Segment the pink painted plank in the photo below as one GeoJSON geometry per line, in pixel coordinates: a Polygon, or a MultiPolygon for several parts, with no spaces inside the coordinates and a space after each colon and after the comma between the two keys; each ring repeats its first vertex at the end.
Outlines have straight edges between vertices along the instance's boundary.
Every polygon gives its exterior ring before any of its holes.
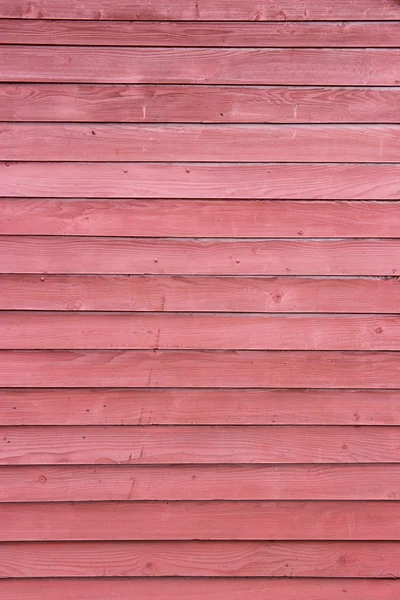
{"type": "Polygon", "coordinates": [[[170,426],[132,427],[60,426],[3,427],[0,443],[0,465],[57,464],[165,464],[193,464],[276,463],[308,463],[323,464],[335,462],[340,463],[387,463],[400,462],[400,427],[308,426],[276,426],[244,426],[170,426]]]}
{"type": "Polygon", "coordinates": [[[4,425],[174,425],[210,424],[257,425],[289,424],[309,425],[400,425],[400,392],[380,390],[372,391],[322,390],[242,390],[116,389],[0,389],[0,422],[4,425]]]}
{"type": "Polygon", "coordinates": [[[108,124],[104,125],[56,124],[7,124],[0,124],[0,160],[13,161],[136,161],[140,162],[159,161],[281,162],[315,162],[334,162],[351,163],[368,162],[381,163],[400,162],[400,126],[376,125],[208,125],[128,125],[108,124]]]}
{"type": "MultiPolygon", "coordinates": [[[[248,275],[359,275],[399,277],[400,244],[398,240],[286,240],[236,241],[216,240],[99,238],[32,236],[0,236],[0,273],[43,273],[45,283],[47,274],[139,274],[248,275]]],[[[274,301],[280,301],[279,292],[274,301]]]]}
{"type": "Polygon", "coordinates": [[[113,85],[39,84],[9,84],[0,84],[0,119],[4,121],[150,122],[241,123],[398,123],[398,108],[400,100],[400,88],[308,87],[270,87],[192,86],[113,85]]]}
{"type": "Polygon", "coordinates": [[[0,530],[0,541],[67,541],[199,540],[344,540],[361,540],[370,541],[399,540],[399,502],[368,501],[310,502],[218,502],[158,502],[90,503],[28,503],[0,504],[0,516],[2,523],[0,530]]]}
{"type": "Polygon", "coordinates": [[[349,596],[353,600],[392,600],[400,594],[400,581],[385,579],[376,580],[370,579],[270,579],[262,578],[208,579],[203,577],[200,582],[197,578],[180,578],[154,579],[148,578],[94,579],[13,579],[5,580],[0,583],[0,588],[9,600],[44,600],[77,600],[109,600],[113,597],[119,600],[131,600],[136,597],[142,600],[186,600],[190,598],[194,600],[224,600],[228,597],[233,600],[264,600],[269,597],[273,598],[278,597],[282,600],[322,600],[348,600],[349,596]]]}
{"type": "Polygon", "coordinates": [[[161,314],[123,313],[94,313],[72,312],[61,313],[35,312],[6,312],[0,312],[0,350],[21,349],[34,350],[45,349],[91,350],[142,349],[241,350],[400,350],[400,316],[324,316],[286,315],[282,316],[250,315],[161,314]]]}
{"type": "Polygon", "coordinates": [[[360,352],[238,351],[152,350],[78,351],[21,351],[0,351],[0,376],[3,387],[182,387],[208,388],[212,387],[239,388],[282,388],[330,388],[395,389],[400,387],[400,366],[397,352],[360,352]]]}
{"type": "Polygon", "coordinates": [[[0,310],[107,311],[198,311],[202,312],[315,313],[400,313],[399,283],[396,277],[364,278],[257,277],[221,277],[149,276],[49,275],[44,276],[21,274],[0,275],[0,310]]]}
{"type": "Polygon", "coordinates": [[[238,22],[234,23],[222,22],[157,22],[135,21],[124,22],[118,21],[59,21],[2,19],[0,23],[0,35],[3,44],[33,44],[110,46],[219,47],[339,47],[398,47],[400,34],[400,22],[348,22],[344,23],[318,22],[265,23],[261,22],[238,22]]]}
{"type": "Polygon", "coordinates": [[[166,576],[239,577],[336,577],[395,578],[399,577],[400,544],[392,542],[309,542],[210,542],[202,541],[184,542],[72,542],[4,543],[0,545],[0,578],[53,577],[162,577],[166,576]]]}
{"type": "Polygon", "coordinates": [[[343,237],[360,238],[369,237],[390,238],[397,237],[400,217],[400,203],[396,202],[325,201],[211,200],[91,200],[22,199],[6,198],[0,200],[0,235],[122,236],[262,238],[343,237]]]}
{"type": "Polygon", "coordinates": [[[358,199],[392,200],[400,199],[400,164],[286,164],[272,163],[268,164],[252,163],[233,164],[225,163],[76,163],[60,162],[0,162],[0,196],[6,197],[93,198],[146,198],[263,199],[343,199],[347,200],[358,199]]]}
{"type": "Polygon", "coordinates": [[[358,85],[397,86],[400,81],[400,49],[336,49],[304,48],[288,49],[162,48],[93,47],[81,47],[0,45],[0,78],[4,82],[125,83],[207,84],[316,85],[358,85]]]}
{"type": "Polygon", "coordinates": [[[74,466],[70,465],[54,466],[0,466],[0,502],[27,502],[156,500],[329,500],[395,500],[400,498],[400,464],[379,464],[277,465],[200,465],[150,466],[118,465],[74,466]]]}
{"type": "Polygon", "coordinates": [[[221,0],[217,3],[212,0],[154,0],[125,0],[116,4],[111,0],[82,0],[65,3],[58,0],[48,0],[44,3],[39,0],[0,0],[0,17],[46,19],[147,20],[163,19],[168,20],[234,20],[256,21],[315,20],[337,20],[346,19],[369,20],[398,20],[398,3],[394,0],[369,0],[368,5],[360,0],[350,0],[345,3],[341,0],[332,0],[327,4],[308,0],[300,5],[296,0],[286,0],[283,4],[277,1],[265,3],[259,1],[255,3],[248,0],[221,0]]]}

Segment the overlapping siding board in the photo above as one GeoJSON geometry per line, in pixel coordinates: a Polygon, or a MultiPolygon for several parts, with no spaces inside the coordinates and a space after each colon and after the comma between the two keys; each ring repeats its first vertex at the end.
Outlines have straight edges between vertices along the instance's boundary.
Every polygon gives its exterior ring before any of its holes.
{"type": "Polygon", "coordinates": [[[396,0],[122,0],[0,0],[0,597],[9,600],[394,600],[400,597],[400,74],[400,3],[396,0]]]}

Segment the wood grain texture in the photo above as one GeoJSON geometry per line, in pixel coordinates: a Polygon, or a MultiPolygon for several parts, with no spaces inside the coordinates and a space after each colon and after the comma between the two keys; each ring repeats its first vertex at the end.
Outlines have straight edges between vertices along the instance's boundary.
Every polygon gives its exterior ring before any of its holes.
{"type": "Polygon", "coordinates": [[[106,427],[76,426],[51,428],[46,426],[16,427],[3,427],[0,443],[1,452],[0,461],[1,465],[58,464],[165,464],[196,464],[273,463],[277,464],[288,463],[400,463],[400,427],[314,426],[240,426],[198,426],[106,427]]]}
{"type": "Polygon", "coordinates": [[[241,0],[219,0],[217,4],[211,0],[188,0],[125,0],[117,5],[111,0],[87,0],[65,4],[57,0],[47,0],[45,4],[39,0],[0,0],[0,17],[8,18],[102,20],[114,19],[119,20],[206,20],[247,20],[252,21],[319,20],[323,19],[332,20],[350,19],[365,20],[398,20],[398,3],[394,0],[369,0],[368,5],[360,0],[352,0],[345,3],[341,0],[333,0],[327,4],[320,4],[310,0],[300,5],[294,0],[287,0],[284,4],[276,1],[266,4],[259,1],[255,3],[241,0]]]}
{"type": "Polygon", "coordinates": [[[400,502],[368,502],[348,501],[332,502],[220,502],[181,502],[67,503],[30,503],[0,504],[0,541],[67,541],[200,540],[303,540],[326,541],[335,540],[398,541],[399,537],[400,502]]]}
{"type": "Polygon", "coordinates": [[[118,465],[74,466],[70,465],[54,466],[0,466],[0,502],[26,502],[159,500],[315,500],[395,500],[400,498],[400,464],[376,464],[262,465],[200,465],[150,466],[118,465]]]}
{"type": "MultiPolygon", "coordinates": [[[[86,200],[24,199],[6,198],[0,200],[0,235],[15,235],[108,236],[247,238],[308,238],[351,237],[397,238],[398,234],[398,222],[400,218],[400,202],[320,201],[305,201],[197,200],[86,200]]],[[[36,144],[32,141],[32,150],[36,144]]]]}
{"type": "Polygon", "coordinates": [[[251,351],[140,350],[94,351],[14,351],[0,351],[0,372],[3,387],[136,387],[140,388],[183,387],[208,388],[212,387],[235,388],[329,388],[394,389],[400,388],[400,366],[397,352],[349,352],[251,351]]]}
{"type": "Polygon", "coordinates": [[[299,542],[208,542],[204,541],[188,542],[158,542],[39,542],[35,543],[13,542],[0,544],[0,578],[49,577],[130,577],[196,576],[265,577],[338,577],[393,578],[399,575],[400,544],[395,542],[299,542]]]}
{"type": "Polygon", "coordinates": [[[347,200],[358,199],[393,200],[400,199],[400,164],[350,164],[236,163],[147,163],[23,162],[0,162],[0,197],[99,198],[136,198],[261,199],[343,199],[347,200]]]}
{"type": "Polygon", "coordinates": [[[9,600],[25,600],[27,596],[32,600],[66,600],[104,600],[109,600],[113,596],[119,600],[130,600],[134,597],[139,597],[143,600],[185,600],[189,597],[194,600],[226,600],[227,595],[233,600],[265,600],[265,596],[278,597],[284,600],[322,600],[348,600],[349,596],[354,600],[393,600],[400,592],[400,581],[386,579],[300,579],[228,578],[208,579],[202,576],[201,581],[197,578],[158,578],[153,580],[148,578],[94,579],[15,579],[1,580],[0,588],[9,600]]]}
{"type": "Polygon", "coordinates": [[[186,312],[194,311],[207,312],[307,313],[400,313],[399,283],[396,277],[361,278],[305,277],[250,277],[158,276],[56,275],[2,274],[0,278],[0,310],[103,311],[159,311],[186,312]]]}
{"type": "Polygon", "coordinates": [[[0,422],[4,425],[178,425],[208,424],[255,425],[291,424],[306,425],[400,425],[400,392],[380,390],[372,391],[322,390],[248,390],[129,389],[0,389],[0,422]]]}
{"type": "Polygon", "coordinates": [[[0,35],[3,44],[41,44],[64,45],[112,46],[213,47],[395,47],[399,46],[400,26],[399,22],[293,22],[289,23],[237,22],[233,23],[223,22],[161,22],[131,21],[127,22],[115,21],[81,21],[27,20],[1,19],[0,24],[0,35]]]}
{"type": "Polygon", "coordinates": [[[0,312],[0,350],[12,349],[43,350],[49,349],[74,350],[84,349],[105,350],[125,349],[254,350],[400,350],[400,316],[311,316],[299,315],[285,316],[249,315],[160,314],[124,313],[92,313],[62,312],[0,312]]]}
{"type": "Polygon", "coordinates": [[[0,425],[0,596],[12,600],[107,600],[260,599],[280,597],[285,600],[392,600],[399,596],[400,562],[400,331],[399,258],[400,162],[398,112],[400,97],[400,6],[397,0],[333,0],[329,3],[226,0],[124,0],[116,4],[108,0],[0,0],[0,425]]]}
{"type": "Polygon", "coordinates": [[[43,273],[45,283],[47,274],[133,274],[244,275],[326,275],[345,276],[354,275],[399,277],[400,244],[398,240],[289,240],[229,241],[223,240],[97,238],[36,236],[0,236],[0,273],[43,273]]]}
{"type": "Polygon", "coordinates": [[[145,122],[172,123],[186,122],[201,123],[391,123],[398,123],[398,108],[400,100],[400,87],[346,87],[256,87],[168,85],[110,85],[68,84],[26,84],[0,84],[0,120],[7,121],[145,122]]]}
{"type": "Polygon", "coordinates": [[[323,49],[301,48],[291,49],[159,48],[93,47],[0,45],[0,79],[5,82],[124,83],[202,84],[321,85],[355,85],[398,86],[400,79],[400,49],[323,49]]]}
{"type": "Polygon", "coordinates": [[[0,124],[0,160],[13,161],[112,161],[119,162],[128,161],[149,162],[154,161],[279,162],[314,162],[332,162],[353,163],[368,162],[381,163],[400,162],[400,126],[370,125],[216,125],[151,125],[91,124],[87,125],[71,124],[7,124],[0,124]]]}

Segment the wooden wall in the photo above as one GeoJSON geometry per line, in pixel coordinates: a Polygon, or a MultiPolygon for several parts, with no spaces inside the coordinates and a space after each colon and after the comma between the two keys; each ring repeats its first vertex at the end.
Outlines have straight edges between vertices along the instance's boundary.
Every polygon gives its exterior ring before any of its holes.
{"type": "Polygon", "coordinates": [[[400,597],[400,257],[400,3],[396,0],[121,0],[0,0],[0,472],[0,597],[12,600],[392,600],[400,597]]]}

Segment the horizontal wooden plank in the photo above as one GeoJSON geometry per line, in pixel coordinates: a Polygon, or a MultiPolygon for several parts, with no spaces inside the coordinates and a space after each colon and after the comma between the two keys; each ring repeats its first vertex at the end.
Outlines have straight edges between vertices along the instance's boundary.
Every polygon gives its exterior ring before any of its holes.
{"type": "Polygon", "coordinates": [[[249,315],[159,314],[126,313],[34,312],[14,312],[0,312],[0,349],[28,350],[65,349],[73,350],[86,349],[105,350],[126,349],[255,350],[400,350],[400,316],[361,316],[249,315]]]}
{"type": "Polygon", "coordinates": [[[271,22],[234,22],[186,22],[106,21],[81,21],[27,20],[3,19],[0,23],[0,35],[3,44],[39,44],[105,46],[224,47],[399,47],[400,27],[399,22],[348,22],[344,23],[320,22],[293,22],[284,24],[271,22]]]}
{"type": "MultiPolygon", "coordinates": [[[[0,236],[0,273],[11,273],[70,274],[148,274],[239,275],[355,275],[399,277],[400,244],[398,240],[277,240],[245,241],[149,239],[61,237],[42,236],[0,236]]],[[[278,291],[275,301],[280,300],[278,291]]]]}
{"type": "Polygon", "coordinates": [[[135,387],[155,388],[159,387],[232,388],[332,388],[395,389],[400,388],[400,368],[398,352],[365,352],[239,351],[155,350],[52,351],[4,351],[0,352],[0,378],[3,387],[135,387]]]}
{"type": "Polygon", "coordinates": [[[385,579],[302,579],[230,578],[207,579],[208,578],[164,578],[78,579],[8,579],[0,582],[0,588],[9,600],[44,600],[77,600],[109,600],[113,596],[119,600],[130,600],[134,597],[139,597],[143,600],[186,600],[190,598],[194,600],[226,600],[227,596],[234,600],[263,600],[267,597],[278,597],[282,600],[300,600],[305,597],[309,600],[342,600],[350,598],[354,600],[392,600],[400,594],[400,581],[385,579]]]}
{"type": "Polygon", "coordinates": [[[71,6],[56,0],[46,0],[45,4],[39,0],[0,0],[0,17],[43,19],[81,19],[152,20],[156,19],[173,20],[247,20],[251,21],[318,20],[324,19],[331,20],[349,19],[364,20],[398,20],[398,5],[395,0],[369,0],[368,5],[360,0],[354,0],[344,3],[340,0],[333,0],[327,5],[310,0],[300,5],[294,0],[288,0],[283,4],[275,2],[266,4],[259,2],[255,3],[241,0],[219,0],[218,4],[210,0],[202,0],[201,4],[193,0],[126,0],[117,5],[111,0],[87,0],[76,2],[71,6]]]}
{"type": "Polygon", "coordinates": [[[399,577],[400,544],[393,542],[299,542],[207,542],[203,541],[181,542],[145,542],[44,542],[32,543],[26,542],[4,543],[0,545],[0,578],[49,577],[100,577],[133,576],[138,577],[191,576],[238,577],[242,576],[305,577],[345,577],[390,578],[399,577]]]}
{"type": "Polygon", "coordinates": [[[6,121],[146,122],[247,123],[398,123],[398,108],[400,100],[400,88],[363,88],[267,87],[193,86],[111,85],[37,84],[9,84],[0,84],[0,119],[6,121]]]}
{"type": "Polygon", "coordinates": [[[132,465],[60,466],[0,466],[0,502],[26,502],[159,500],[353,500],[395,500],[400,498],[400,464],[285,465],[248,465],[236,466],[216,465],[136,466],[132,465]]]}
{"type": "Polygon", "coordinates": [[[193,237],[254,238],[305,238],[351,237],[396,238],[399,233],[397,224],[400,218],[400,202],[325,201],[231,200],[110,200],[86,200],[24,199],[6,198],[0,200],[0,234],[23,235],[102,236],[193,237]]]}
{"type": "Polygon", "coordinates": [[[396,277],[368,278],[350,278],[240,277],[131,276],[71,275],[56,275],[2,274],[0,278],[0,310],[22,310],[123,311],[198,311],[202,312],[315,313],[400,313],[399,283],[396,277]]]}
{"type": "Polygon", "coordinates": [[[400,81],[400,49],[312,49],[307,48],[285,49],[166,48],[93,47],[29,45],[0,45],[0,79],[4,82],[123,83],[210,84],[313,85],[398,85],[400,81]]]}
{"type": "Polygon", "coordinates": [[[244,163],[240,164],[224,163],[146,163],[24,162],[0,162],[0,197],[97,198],[140,198],[257,199],[343,199],[347,200],[358,199],[393,200],[400,199],[400,164],[342,164],[244,163]]]}
{"type": "Polygon", "coordinates": [[[197,502],[103,503],[68,504],[64,503],[38,504],[4,504],[0,506],[0,512],[3,522],[0,532],[0,541],[17,541],[100,540],[104,541],[133,540],[262,540],[266,539],[283,540],[399,540],[398,522],[400,514],[398,502],[281,502],[197,502]]]}
{"type": "Polygon", "coordinates": [[[400,162],[400,126],[375,125],[175,125],[85,124],[7,124],[0,124],[0,160],[13,161],[134,161],[141,162],[158,161],[283,162],[304,162],[305,156],[309,162],[347,162],[351,163],[368,162],[381,163],[400,162]]]}
{"type": "Polygon", "coordinates": [[[107,427],[73,426],[52,428],[47,426],[17,427],[3,427],[0,443],[1,453],[0,464],[164,464],[298,463],[369,463],[400,462],[400,427],[308,426],[254,426],[196,426],[107,427]]]}
{"type": "Polygon", "coordinates": [[[69,541],[198,540],[370,540],[399,540],[400,502],[357,502],[353,501],[327,502],[279,502],[176,502],[72,503],[30,503],[0,504],[0,541],[69,541]]]}
{"type": "Polygon", "coordinates": [[[0,389],[0,422],[4,425],[184,425],[202,424],[261,425],[283,424],[316,425],[400,425],[400,392],[383,390],[369,391],[325,390],[215,390],[165,389],[161,390],[121,389],[0,389]]]}

